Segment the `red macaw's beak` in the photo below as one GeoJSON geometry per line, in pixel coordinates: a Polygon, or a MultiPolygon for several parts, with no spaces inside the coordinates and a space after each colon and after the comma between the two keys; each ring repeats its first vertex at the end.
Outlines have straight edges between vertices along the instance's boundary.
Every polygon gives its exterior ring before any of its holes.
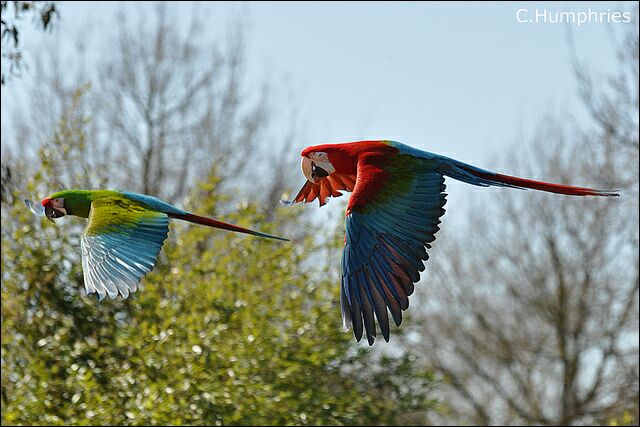
{"type": "Polygon", "coordinates": [[[59,218],[66,215],[66,211],[64,207],[64,199],[56,199],[52,200],[46,197],[41,203],[44,209],[45,215],[50,221],[55,223],[54,218],[59,218]]]}
{"type": "Polygon", "coordinates": [[[307,180],[313,183],[314,181],[311,174],[312,165],[312,161],[306,157],[302,157],[301,165],[302,171],[307,180]]]}
{"type": "Polygon", "coordinates": [[[315,183],[321,179],[326,177],[335,171],[331,163],[325,163],[315,162],[307,157],[303,157],[301,165],[302,171],[305,176],[310,182],[315,183]]]}

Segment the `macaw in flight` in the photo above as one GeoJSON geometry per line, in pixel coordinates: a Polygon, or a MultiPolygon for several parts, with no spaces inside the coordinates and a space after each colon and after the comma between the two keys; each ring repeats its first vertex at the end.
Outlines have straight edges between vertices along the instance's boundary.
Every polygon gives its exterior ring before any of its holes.
{"type": "Polygon", "coordinates": [[[37,205],[26,199],[25,203],[37,216],[45,216],[50,220],[68,215],[88,218],[88,223],[81,237],[82,263],[86,294],[97,293],[100,301],[107,295],[113,300],[119,293],[124,299],[137,290],[137,285],[154,267],[161,248],[168,234],[169,219],[178,219],[211,227],[285,241],[289,240],[193,214],[177,208],[155,197],[135,193],[104,190],[66,190],[52,194],[37,205]]]}
{"type": "Polygon", "coordinates": [[[342,191],[351,192],[346,211],[346,232],[341,264],[342,275],[340,296],[343,325],[345,332],[352,328],[357,341],[361,340],[364,327],[369,345],[374,343],[376,335],[375,315],[385,341],[389,341],[388,309],[396,325],[401,326],[402,312],[408,308],[410,296],[428,257],[426,249],[430,247],[439,228],[440,218],[445,212],[446,198],[444,176],[477,186],[495,186],[538,190],[574,196],[619,196],[614,191],[600,190],[535,181],[496,173],[436,154],[416,149],[395,141],[360,141],[340,144],[327,144],[308,147],[302,151],[302,170],[307,181],[294,199],[286,204],[311,202],[317,198],[322,207],[329,197],[339,197],[342,191]]]}

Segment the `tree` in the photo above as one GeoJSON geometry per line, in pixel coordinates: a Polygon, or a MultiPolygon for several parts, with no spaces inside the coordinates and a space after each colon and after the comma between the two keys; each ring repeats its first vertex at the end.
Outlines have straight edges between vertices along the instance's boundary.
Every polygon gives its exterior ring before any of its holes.
{"type": "Polygon", "coordinates": [[[49,1],[1,1],[1,11],[2,15],[0,28],[2,40],[2,69],[1,84],[4,85],[7,77],[12,75],[19,74],[22,66],[22,60],[21,41],[22,33],[19,22],[26,16],[35,15],[35,18],[45,32],[49,27],[58,14],[57,8],[55,2],[49,1]]]}
{"type": "MultiPolygon", "coordinates": [[[[272,129],[274,100],[266,82],[260,87],[248,86],[245,69],[244,25],[241,19],[232,23],[223,41],[205,34],[207,11],[199,5],[191,8],[154,2],[138,14],[120,12],[114,19],[111,32],[94,39],[89,33],[79,34],[76,50],[66,57],[56,44],[51,44],[35,61],[36,82],[31,86],[28,105],[14,108],[13,142],[9,148],[18,152],[17,157],[34,159],[33,148],[47,143],[52,135],[45,133],[56,126],[55,118],[62,115],[77,88],[86,84],[88,91],[76,108],[92,119],[85,131],[88,159],[87,180],[92,187],[110,186],[154,195],[171,202],[183,200],[192,184],[212,172],[217,176],[223,189],[233,189],[241,196],[265,202],[265,209],[273,209],[295,170],[295,152],[283,151],[292,142],[286,138],[295,128],[280,136],[272,129]],[[178,13],[190,15],[181,26],[172,18],[178,13]],[[97,59],[86,52],[99,50],[105,53],[97,59]],[[266,200],[266,194],[278,194],[275,199],[266,200]]],[[[278,120],[287,120],[279,107],[278,120]]]]}
{"type": "Polygon", "coordinates": [[[545,117],[539,134],[529,149],[519,146],[507,168],[526,176],[623,190],[621,199],[574,199],[535,192],[493,191],[490,202],[476,200],[468,212],[469,223],[455,231],[444,229],[438,257],[433,259],[425,288],[423,307],[414,335],[419,341],[408,340],[407,348],[421,355],[424,363],[442,377],[442,390],[450,410],[436,420],[443,422],[487,425],[506,424],[566,425],[604,423],[619,419],[638,423],[638,99],[638,27],[628,33],[619,49],[620,72],[601,81],[578,72],[585,104],[593,118],[593,128],[585,132],[570,121],[545,117]]]}
{"type": "MultiPolygon", "coordinates": [[[[362,347],[356,349],[350,335],[341,332],[335,274],[327,275],[329,260],[322,253],[336,250],[340,239],[319,244],[308,238],[299,245],[282,244],[173,222],[158,265],[129,299],[99,302],[83,294],[78,245],[79,221],[71,218],[57,225],[38,221],[23,207],[18,195],[46,190],[67,160],[56,153],[81,159],[86,122],[73,107],[61,119],[53,141],[40,151],[40,171],[3,208],[11,220],[2,223],[2,423],[93,424],[393,424],[399,422],[419,423],[419,415],[434,405],[427,397],[432,378],[426,372],[416,371],[410,357],[381,357],[362,347]]],[[[272,232],[284,222],[303,229],[310,228],[296,211],[280,208],[267,225],[255,204],[249,204],[228,215],[226,219],[272,232]]],[[[221,195],[213,174],[196,189],[198,204],[186,207],[215,213],[221,195]]],[[[81,105],[82,90],[71,105],[81,105]]]]}
{"type": "Polygon", "coordinates": [[[202,13],[194,8],[191,21],[186,29],[179,29],[173,24],[166,4],[157,3],[155,9],[153,26],[142,22],[150,18],[146,14],[133,26],[125,13],[119,15],[114,55],[106,58],[100,66],[101,70],[97,88],[103,113],[101,121],[109,140],[116,139],[125,142],[114,147],[113,160],[129,171],[139,171],[135,176],[136,189],[146,194],[156,194],[173,201],[183,195],[194,178],[205,174],[214,167],[219,178],[241,177],[244,169],[258,162],[250,160],[265,127],[268,116],[266,108],[266,91],[254,97],[242,92],[244,51],[241,23],[231,30],[226,47],[207,39],[203,32],[205,21],[202,13]]]}
{"type": "Polygon", "coordinates": [[[411,355],[385,356],[354,344],[350,335],[341,331],[336,269],[340,238],[317,242],[310,233],[315,228],[296,211],[261,206],[262,196],[240,204],[238,194],[278,194],[288,183],[284,167],[274,167],[264,140],[274,140],[262,95],[256,100],[245,97],[239,65],[243,54],[239,37],[233,35],[230,51],[213,49],[216,45],[198,37],[188,37],[167,25],[167,11],[156,5],[156,20],[144,20],[135,28],[127,21],[115,32],[118,47],[95,74],[56,57],[41,57],[35,68],[39,84],[33,87],[25,120],[17,120],[11,145],[3,131],[2,190],[2,424],[397,424],[418,424],[435,404],[428,396],[432,381],[427,371],[416,370],[411,355]],[[98,302],[84,294],[78,239],[84,221],[69,217],[55,225],[35,219],[22,204],[26,194],[35,199],[60,188],[117,187],[125,184],[128,189],[153,192],[190,210],[274,233],[297,229],[296,244],[282,244],[173,222],[157,266],[129,299],[98,302]],[[186,175],[176,166],[192,155],[186,175]],[[125,80],[128,71],[136,73],[137,83],[125,80]],[[214,65],[204,64],[213,50],[214,65]],[[246,181],[257,172],[260,183],[246,181]],[[249,159],[237,158],[236,153],[250,153],[249,159]],[[190,82],[206,81],[190,90],[190,82]],[[237,176],[244,161],[248,168],[237,176]]]}

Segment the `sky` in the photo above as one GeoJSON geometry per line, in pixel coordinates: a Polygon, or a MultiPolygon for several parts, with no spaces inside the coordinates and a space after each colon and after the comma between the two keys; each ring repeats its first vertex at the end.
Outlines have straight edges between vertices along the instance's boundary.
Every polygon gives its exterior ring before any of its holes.
{"type": "MultiPolygon", "coordinates": [[[[514,144],[525,143],[545,113],[567,111],[580,117],[581,111],[567,36],[572,33],[579,58],[595,73],[604,73],[614,69],[615,61],[611,41],[614,27],[634,24],[596,23],[575,24],[518,22],[515,15],[519,9],[526,9],[529,18],[537,11],[630,11],[631,3],[611,2],[444,3],[390,2],[217,2],[196,6],[209,9],[208,32],[221,35],[229,22],[241,15],[247,24],[247,65],[249,81],[257,87],[267,78],[282,83],[282,102],[293,102],[300,117],[301,139],[294,149],[298,151],[308,145],[364,139],[392,139],[426,150],[442,154],[484,167],[494,167],[496,158],[514,144]]],[[[133,14],[143,13],[150,5],[122,4],[118,2],[60,2],[61,19],[54,30],[62,45],[73,46],[78,31],[89,26],[96,28],[108,25],[116,11],[122,8],[133,14]]],[[[2,120],[7,120],[11,97],[18,97],[30,78],[27,72],[22,79],[13,81],[10,88],[2,87],[2,120]]],[[[26,27],[25,52],[50,36],[26,27]]]]}

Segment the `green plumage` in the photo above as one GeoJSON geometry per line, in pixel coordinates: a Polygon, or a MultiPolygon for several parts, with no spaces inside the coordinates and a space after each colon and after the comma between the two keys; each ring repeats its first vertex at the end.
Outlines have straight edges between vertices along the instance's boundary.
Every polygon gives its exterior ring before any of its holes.
{"type": "Polygon", "coordinates": [[[269,238],[284,239],[189,213],[151,196],[133,193],[107,190],[65,190],[53,194],[42,202],[43,210],[34,209],[30,201],[26,204],[37,214],[46,215],[50,219],[66,215],[73,215],[89,219],[81,238],[82,258],[85,287],[88,294],[96,292],[101,300],[106,296],[114,299],[119,293],[125,298],[137,289],[137,285],[143,277],[153,269],[164,241],[168,234],[170,217],[184,220],[208,226],[256,235],[269,238]]]}
{"type": "Polygon", "coordinates": [[[424,173],[436,172],[436,162],[417,158],[411,155],[403,154],[398,154],[388,159],[383,168],[388,175],[388,178],[381,187],[376,194],[365,207],[365,212],[386,207],[395,203],[397,199],[405,196],[412,197],[413,187],[416,181],[416,175],[424,173]]]}
{"type": "Polygon", "coordinates": [[[139,202],[134,201],[117,194],[101,194],[96,196],[92,201],[92,208],[85,234],[92,235],[130,228],[135,228],[142,220],[166,216],[164,213],[153,211],[139,202]]]}
{"type": "Polygon", "coordinates": [[[73,215],[81,217],[88,218],[92,202],[99,199],[106,200],[115,200],[123,198],[123,194],[112,190],[64,190],[50,195],[48,199],[63,198],[65,201],[65,207],[68,215],[73,215]]]}

